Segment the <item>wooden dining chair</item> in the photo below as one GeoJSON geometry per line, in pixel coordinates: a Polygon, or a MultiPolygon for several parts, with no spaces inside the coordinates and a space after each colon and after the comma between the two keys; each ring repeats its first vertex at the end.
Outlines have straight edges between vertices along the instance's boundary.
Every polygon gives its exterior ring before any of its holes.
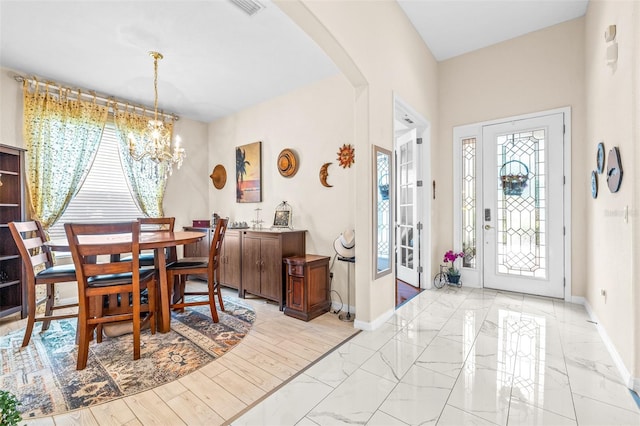
{"type": "Polygon", "coordinates": [[[134,361],[140,358],[140,333],[142,325],[149,322],[151,333],[155,333],[155,316],[157,292],[156,270],[152,269],[141,269],[139,261],[139,237],[140,223],[136,222],[97,224],[65,223],[65,229],[77,274],[79,301],[78,326],[78,349],[77,370],[86,368],[90,340],[94,330],[98,328],[97,342],[101,341],[101,325],[132,320],[133,328],[134,361]],[[113,256],[131,253],[131,261],[114,261],[113,256]],[[141,303],[142,289],[147,289],[146,301],[141,303]],[[116,234],[128,234],[124,238],[116,234]]]}
{"type": "MultiPolygon", "coordinates": [[[[144,233],[151,232],[161,232],[165,231],[174,232],[175,217],[146,218],[147,217],[137,219],[140,224],[140,232],[144,233]]],[[[141,267],[149,267],[155,265],[155,256],[154,251],[144,251],[140,253],[139,259],[141,267]]],[[[174,246],[168,248],[166,251],[166,259],[167,263],[172,262],[177,260],[176,247],[174,246]]],[[[130,255],[121,260],[131,260],[130,255]]]]}
{"type": "Polygon", "coordinates": [[[27,300],[27,324],[23,340],[22,347],[28,346],[35,322],[42,322],[42,331],[48,330],[51,320],[57,320],[77,317],[77,310],[71,313],[67,310],[77,307],[78,303],[55,304],[56,283],[76,281],[76,272],[73,264],[65,265],[55,265],[50,249],[45,243],[47,239],[40,221],[30,221],[26,222],[9,222],[9,228],[24,264],[26,278],[27,300]],[[46,285],[46,292],[42,298],[37,299],[36,290],[37,285],[46,285]],[[36,307],[45,302],[45,311],[43,316],[37,316],[36,307]],[[66,309],[68,312],[54,315],[54,311],[66,309]]]}
{"type": "Polygon", "coordinates": [[[228,219],[219,219],[215,229],[210,249],[208,258],[203,259],[197,258],[183,258],[167,266],[167,282],[171,285],[175,283],[174,290],[180,293],[173,298],[172,308],[179,309],[189,306],[209,305],[213,322],[219,321],[215,303],[216,294],[220,305],[220,309],[224,311],[224,305],[217,276],[221,247],[227,227],[228,219]],[[186,291],[186,277],[191,274],[203,274],[207,276],[208,292],[196,291],[186,291]],[[187,296],[204,296],[208,296],[207,300],[186,300],[187,296]]]}

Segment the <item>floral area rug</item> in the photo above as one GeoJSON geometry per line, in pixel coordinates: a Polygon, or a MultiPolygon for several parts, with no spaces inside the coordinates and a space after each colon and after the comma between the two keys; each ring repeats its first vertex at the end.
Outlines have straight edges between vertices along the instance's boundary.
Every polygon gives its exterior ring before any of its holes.
{"type": "Polygon", "coordinates": [[[255,319],[255,313],[247,304],[236,298],[224,297],[225,312],[219,311],[219,323],[212,322],[208,306],[189,307],[181,313],[172,312],[171,329],[169,333],[152,335],[148,329],[143,331],[141,337],[141,359],[133,361],[133,342],[132,333],[113,338],[104,337],[102,343],[91,342],[87,367],[80,371],[76,371],[77,349],[75,343],[76,319],[52,321],[49,330],[40,334],[40,326],[36,324],[30,343],[26,348],[20,349],[24,330],[19,330],[0,338],[0,388],[14,393],[22,404],[18,407],[25,419],[36,417],[54,415],[81,407],[86,407],[150,389],[175,380],[194,371],[219,357],[232,348],[246,335],[255,319]]]}

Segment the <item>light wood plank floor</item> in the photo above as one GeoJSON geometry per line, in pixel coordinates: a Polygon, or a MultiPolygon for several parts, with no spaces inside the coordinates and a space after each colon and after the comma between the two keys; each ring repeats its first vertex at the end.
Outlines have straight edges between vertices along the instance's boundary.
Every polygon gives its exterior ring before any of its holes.
{"type": "MultiPolygon", "coordinates": [[[[144,392],[85,409],[76,410],[51,417],[43,417],[23,422],[28,425],[207,425],[225,424],[287,382],[300,372],[357,332],[352,323],[340,321],[336,314],[328,313],[307,323],[284,315],[276,305],[262,299],[249,297],[245,300],[256,310],[256,320],[249,334],[234,348],[228,353],[200,369],[178,380],[144,392]]],[[[24,328],[26,321],[3,319],[0,323],[0,336],[17,329],[24,328]]],[[[237,296],[235,290],[225,290],[225,294],[237,296]]]]}

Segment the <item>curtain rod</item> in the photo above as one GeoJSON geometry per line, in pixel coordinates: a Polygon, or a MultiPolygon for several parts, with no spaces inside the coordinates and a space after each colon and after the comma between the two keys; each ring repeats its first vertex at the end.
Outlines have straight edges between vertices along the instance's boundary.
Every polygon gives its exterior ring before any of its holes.
{"type": "MultiPolygon", "coordinates": [[[[98,93],[92,90],[70,87],[53,82],[39,80],[34,77],[27,77],[17,74],[13,77],[18,83],[22,83],[26,81],[29,83],[36,83],[44,85],[50,88],[57,89],[61,88],[67,90],[78,93],[82,96],[90,97],[105,103],[106,104],[113,103],[125,107],[131,107],[135,110],[138,109],[150,114],[155,113],[153,108],[138,104],[106,95],[98,93]]],[[[175,121],[179,121],[179,117],[175,114],[158,111],[159,115],[170,118],[175,121]]]]}

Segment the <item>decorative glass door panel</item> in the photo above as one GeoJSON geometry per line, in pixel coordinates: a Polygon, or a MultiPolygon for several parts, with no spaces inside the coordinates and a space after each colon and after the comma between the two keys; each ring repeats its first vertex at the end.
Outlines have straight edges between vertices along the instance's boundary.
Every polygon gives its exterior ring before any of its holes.
{"type": "Polygon", "coordinates": [[[544,168],[546,129],[537,129],[530,131],[504,134],[497,137],[497,170],[499,178],[496,182],[497,214],[496,228],[497,238],[497,261],[498,273],[503,274],[541,278],[547,278],[546,259],[546,246],[545,241],[547,212],[545,207],[546,189],[544,182],[544,168]]]}
{"type": "Polygon", "coordinates": [[[462,220],[462,235],[463,267],[468,268],[476,268],[477,258],[477,250],[476,208],[477,204],[476,193],[476,186],[477,182],[476,175],[476,147],[477,143],[476,138],[466,138],[462,140],[462,212],[461,216],[462,220]]]}
{"type": "Polygon", "coordinates": [[[483,206],[483,281],[485,287],[563,298],[564,280],[563,207],[563,114],[555,114],[534,118],[487,126],[482,129],[483,180],[483,190],[481,202],[483,206]]]}

